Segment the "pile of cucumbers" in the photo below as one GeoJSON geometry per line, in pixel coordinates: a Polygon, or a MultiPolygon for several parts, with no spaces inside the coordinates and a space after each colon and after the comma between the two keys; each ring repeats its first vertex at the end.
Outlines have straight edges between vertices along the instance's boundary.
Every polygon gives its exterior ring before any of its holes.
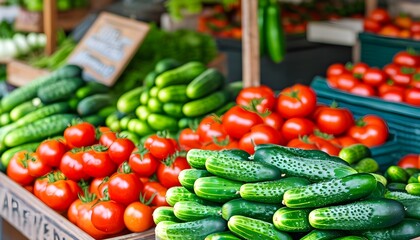
{"type": "Polygon", "coordinates": [[[6,168],[10,159],[14,153],[20,150],[34,151],[38,145],[42,140],[62,134],[66,128],[72,123],[74,119],[80,119],[90,122],[95,125],[100,125],[104,123],[106,116],[115,111],[113,98],[108,94],[109,90],[106,86],[96,82],[85,82],[82,77],[82,69],[74,65],[67,65],[60,68],[48,75],[38,78],[23,86],[14,90],[1,99],[0,132],[0,141],[1,167],[3,171],[6,168]]]}
{"type": "MultiPolygon", "coordinates": [[[[224,76],[218,70],[211,68],[207,68],[203,63],[194,61],[183,64],[173,59],[163,59],[157,63],[153,71],[147,75],[144,81],[144,85],[127,92],[120,97],[117,102],[117,109],[118,111],[108,117],[105,124],[114,131],[123,131],[131,136],[144,137],[159,131],[167,131],[173,133],[190,126],[188,124],[195,120],[197,121],[209,113],[216,113],[220,114],[234,104],[232,90],[235,86],[233,83],[227,84],[224,76]]],[[[236,93],[240,87],[236,86],[236,93]]]]}
{"type": "Polygon", "coordinates": [[[305,240],[326,239],[410,239],[420,236],[420,197],[413,194],[395,192],[386,189],[387,180],[384,176],[373,173],[360,173],[339,157],[334,157],[318,150],[303,150],[270,144],[256,145],[256,150],[253,156],[239,149],[217,151],[193,149],[187,153],[187,159],[192,169],[183,170],[178,177],[182,186],[168,189],[166,198],[170,207],[158,207],[153,214],[156,225],[155,234],[161,240],[172,239],[301,239],[305,240]]]}

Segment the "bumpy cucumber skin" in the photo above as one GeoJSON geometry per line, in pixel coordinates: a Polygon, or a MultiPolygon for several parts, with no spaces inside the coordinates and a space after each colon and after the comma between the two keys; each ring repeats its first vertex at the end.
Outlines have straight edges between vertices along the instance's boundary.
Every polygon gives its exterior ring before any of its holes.
{"type": "Polygon", "coordinates": [[[221,178],[219,177],[211,176],[209,177],[203,177],[196,180],[194,184],[194,191],[197,196],[201,198],[206,200],[215,202],[224,203],[230,200],[240,197],[239,192],[242,183],[226,179],[221,178]]]}
{"type": "Polygon", "coordinates": [[[224,150],[220,151],[208,150],[196,149],[192,149],[187,153],[186,158],[190,166],[194,168],[201,169],[206,169],[205,164],[207,158],[212,157],[216,157],[220,159],[233,159],[241,161],[246,161],[250,155],[244,151],[242,150],[236,149],[224,150]]]}
{"type": "Polygon", "coordinates": [[[370,240],[408,240],[413,239],[420,236],[420,220],[406,218],[399,223],[393,226],[391,226],[385,229],[371,230],[360,233],[366,237],[370,240]]]}
{"type": "Polygon", "coordinates": [[[306,235],[301,238],[300,240],[330,240],[335,239],[339,237],[345,236],[346,233],[342,232],[343,231],[330,230],[326,230],[314,229],[306,235]]]}
{"type": "Polygon", "coordinates": [[[174,206],[177,202],[182,201],[194,201],[201,204],[205,204],[206,202],[193,193],[192,193],[185,188],[183,187],[172,187],[170,188],[169,188],[166,194],[166,199],[167,203],[171,206],[174,206]]]}
{"type": "Polygon", "coordinates": [[[311,230],[312,228],[309,222],[308,218],[309,214],[313,209],[293,209],[284,207],[277,210],[274,214],[273,219],[273,223],[276,228],[281,231],[292,232],[306,232],[311,230]]]}
{"type": "Polygon", "coordinates": [[[281,203],[284,194],[287,190],[298,187],[309,185],[311,183],[307,179],[298,177],[290,177],[282,179],[275,181],[271,181],[255,183],[247,183],[241,186],[240,190],[240,194],[243,199],[251,201],[269,203],[281,203]]]}
{"type": "Polygon", "coordinates": [[[261,220],[254,219],[247,217],[236,215],[237,216],[232,216],[228,222],[228,227],[230,231],[241,237],[245,239],[253,239],[258,240],[256,239],[277,240],[292,240],[292,237],[288,234],[280,231],[276,229],[272,223],[268,223],[261,220]]]}
{"type": "Polygon", "coordinates": [[[179,222],[183,222],[183,221],[179,219],[174,215],[174,211],[173,207],[166,206],[163,206],[156,208],[153,213],[153,219],[155,224],[158,224],[159,222],[166,221],[179,222]]]}
{"type": "Polygon", "coordinates": [[[178,176],[178,179],[182,186],[189,190],[189,191],[194,192],[194,184],[196,180],[202,177],[212,176],[213,175],[206,170],[198,169],[184,169],[186,170],[182,170],[178,176]]]}
{"type": "Polygon", "coordinates": [[[420,183],[410,183],[406,185],[405,189],[407,192],[408,193],[413,195],[420,196],[420,183]]]}
{"type": "Polygon", "coordinates": [[[241,240],[231,232],[229,231],[227,231],[225,232],[214,233],[207,236],[204,240],[241,240]]]}
{"type": "Polygon", "coordinates": [[[174,210],[174,215],[179,219],[180,219],[184,221],[193,221],[202,219],[210,217],[220,217],[221,215],[221,207],[219,206],[211,206],[203,205],[193,201],[182,201],[175,203],[175,204],[173,208],[174,210]]]}
{"type": "Polygon", "coordinates": [[[330,180],[288,190],[284,193],[283,200],[285,205],[290,208],[312,208],[326,206],[335,203],[345,202],[362,198],[368,196],[377,186],[377,181],[371,174],[364,173],[347,176],[343,178],[330,180]]]}
{"type": "Polygon", "coordinates": [[[358,236],[343,236],[345,237],[341,237],[334,239],[337,240],[368,240],[364,237],[358,236]]]}
{"type": "Polygon", "coordinates": [[[309,221],[313,228],[331,230],[360,230],[386,228],[395,224],[403,220],[405,214],[403,205],[399,202],[395,200],[385,199],[374,199],[362,201],[354,202],[344,205],[330,206],[313,210],[309,215],[309,221]]]}
{"type": "Polygon", "coordinates": [[[405,212],[406,214],[406,218],[412,218],[420,220],[420,199],[405,199],[401,200],[397,200],[400,202],[404,205],[405,212]]]}
{"type": "Polygon", "coordinates": [[[403,192],[390,191],[386,191],[384,195],[385,198],[390,199],[396,200],[411,199],[418,199],[420,202],[420,196],[418,196],[403,192]]]}
{"type": "Polygon", "coordinates": [[[233,215],[239,215],[248,217],[261,220],[272,223],[274,214],[281,206],[281,204],[274,204],[254,202],[248,201],[240,198],[229,201],[222,206],[222,216],[225,220],[229,220],[233,215]]]}

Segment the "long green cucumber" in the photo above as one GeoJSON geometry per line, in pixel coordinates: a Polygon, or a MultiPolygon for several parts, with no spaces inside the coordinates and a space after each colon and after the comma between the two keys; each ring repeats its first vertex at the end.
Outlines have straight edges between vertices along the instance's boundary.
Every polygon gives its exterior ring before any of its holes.
{"type": "Polygon", "coordinates": [[[284,194],[287,190],[298,187],[309,185],[311,183],[307,179],[296,177],[290,177],[282,179],[275,181],[270,181],[254,183],[247,183],[242,185],[240,189],[240,194],[243,199],[251,201],[269,203],[281,203],[284,194]]]}
{"type": "Polygon", "coordinates": [[[207,202],[206,201],[200,198],[195,194],[187,190],[186,188],[182,187],[172,187],[167,190],[166,196],[166,200],[167,202],[170,206],[174,206],[177,202],[182,201],[194,201],[201,204],[205,204],[207,202]]]}
{"type": "Polygon", "coordinates": [[[410,176],[409,175],[404,169],[398,166],[391,166],[386,170],[385,175],[390,182],[407,183],[408,180],[410,176]]]}
{"type": "Polygon", "coordinates": [[[166,206],[162,206],[157,208],[153,211],[153,219],[155,224],[158,224],[159,222],[166,221],[179,222],[183,222],[183,221],[179,219],[174,215],[174,211],[173,207],[166,206]]]}
{"type": "Polygon", "coordinates": [[[228,159],[223,159],[216,157],[209,157],[206,161],[205,165],[207,170],[211,173],[217,176],[236,181],[247,182],[257,182],[273,180],[277,180],[281,178],[281,173],[279,169],[274,166],[265,164],[259,162],[251,161],[239,161],[227,158],[228,159]]]}
{"type": "Polygon", "coordinates": [[[349,165],[349,163],[338,157],[334,156],[332,156],[323,151],[319,150],[306,150],[298,148],[294,148],[282,146],[279,145],[277,148],[281,150],[282,154],[287,154],[292,156],[308,158],[312,159],[323,160],[333,161],[345,165],[349,165]]]}
{"type": "Polygon", "coordinates": [[[43,105],[39,98],[35,98],[31,100],[30,100],[19,105],[14,108],[10,111],[10,117],[13,122],[18,121],[19,119],[32,112],[43,106],[43,105]]]}
{"type": "Polygon", "coordinates": [[[385,228],[398,223],[403,219],[405,214],[403,205],[399,201],[388,199],[373,199],[371,200],[358,201],[343,205],[330,206],[313,210],[309,215],[309,222],[314,228],[332,230],[361,230],[385,228]]]}
{"type": "Polygon", "coordinates": [[[371,152],[369,148],[365,145],[361,144],[355,144],[341,149],[338,156],[342,159],[351,164],[355,163],[365,158],[371,157],[371,152]]]}
{"type": "Polygon", "coordinates": [[[197,196],[206,200],[217,202],[224,203],[230,200],[240,197],[239,193],[242,183],[214,176],[208,177],[203,177],[196,180],[194,184],[194,191],[197,196]]]}
{"type": "Polygon", "coordinates": [[[272,220],[274,225],[278,230],[288,232],[306,232],[311,231],[312,227],[309,222],[308,218],[309,214],[313,209],[293,209],[286,207],[284,207],[279,209],[275,212],[272,220]]]}
{"type": "Polygon", "coordinates": [[[231,217],[228,222],[228,227],[230,231],[241,237],[245,239],[255,239],[276,240],[292,240],[292,238],[289,234],[280,231],[275,228],[273,224],[260,220],[238,215],[231,217]]]}
{"type": "Polygon", "coordinates": [[[174,208],[173,206],[175,216],[179,219],[183,220],[184,221],[193,221],[210,217],[220,217],[222,213],[221,212],[221,207],[219,206],[209,206],[197,203],[198,202],[192,201],[180,201],[176,203],[175,202],[174,208]]]}
{"type": "Polygon", "coordinates": [[[369,240],[364,237],[352,235],[350,236],[345,236],[334,239],[337,240],[369,240]]]}
{"type": "Polygon", "coordinates": [[[304,177],[314,182],[318,182],[335,178],[341,178],[358,172],[349,166],[334,161],[314,159],[301,157],[293,157],[283,154],[277,145],[268,144],[256,145],[256,150],[254,154],[254,159],[255,161],[273,165],[280,169],[287,176],[293,176],[304,177]]]}
{"type": "Polygon", "coordinates": [[[407,184],[401,183],[392,182],[390,183],[385,187],[390,191],[393,191],[406,192],[406,188],[407,184]]]}
{"type": "Polygon", "coordinates": [[[418,199],[402,199],[397,201],[401,202],[404,206],[406,218],[414,218],[420,220],[420,200],[418,199]]]}
{"type": "Polygon", "coordinates": [[[408,193],[413,195],[420,196],[420,183],[410,183],[406,185],[405,189],[407,192],[408,193]]]}
{"type": "Polygon", "coordinates": [[[402,220],[401,222],[393,226],[388,227],[384,229],[371,230],[360,233],[369,239],[378,240],[404,240],[417,239],[420,235],[420,220],[414,219],[407,219],[402,220]]]}
{"type": "Polygon", "coordinates": [[[204,240],[241,240],[231,232],[229,231],[225,231],[227,232],[220,232],[211,234],[207,236],[204,240]]]}
{"type": "Polygon", "coordinates": [[[386,186],[388,183],[387,179],[383,176],[379,174],[373,173],[368,173],[375,177],[377,181],[383,184],[383,186],[386,186]]]}
{"type": "Polygon", "coordinates": [[[390,199],[396,200],[413,199],[419,199],[420,201],[420,196],[418,196],[403,192],[390,191],[386,191],[384,195],[385,198],[390,199]]]}
{"type": "Polygon", "coordinates": [[[85,83],[84,79],[78,78],[66,78],[68,79],[63,79],[48,85],[41,86],[38,90],[37,93],[38,98],[44,103],[48,104],[49,103],[66,100],[73,96],[77,90],[78,88],[82,87],[85,83]]]}
{"type": "Polygon", "coordinates": [[[163,221],[158,223],[155,230],[156,237],[162,240],[183,240],[187,239],[192,240],[202,240],[207,236],[213,233],[225,231],[227,228],[226,221],[219,217],[213,217],[189,222],[182,223],[178,223],[169,221],[163,221]]]}
{"type": "Polygon", "coordinates": [[[314,229],[306,235],[301,238],[300,240],[332,240],[345,235],[347,233],[341,232],[343,231],[330,230],[326,230],[314,229]]]}
{"type": "Polygon", "coordinates": [[[384,197],[386,190],[385,186],[380,182],[377,182],[376,188],[365,198],[367,199],[384,198],[384,197]]]}
{"type": "Polygon", "coordinates": [[[245,200],[240,198],[241,199],[235,199],[230,201],[226,203],[222,206],[222,216],[225,220],[229,220],[233,215],[239,215],[261,220],[272,223],[274,214],[281,206],[281,204],[275,204],[265,203],[253,202],[245,200]]]}
{"type": "Polygon", "coordinates": [[[196,149],[192,149],[187,153],[186,158],[190,166],[194,168],[200,169],[204,169],[206,168],[205,163],[208,157],[216,157],[220,159],[232,159],[244,161],[248,160],[249,154],[242,150],[235,150],[237,149],[229,150],[218,151],[208,150],[196,149]]]}
{"type": "Polygon", "coordinates": [[[332,179],[327,181],[316,183],[306,186],[291,189],[285,192],[283,198],[283,204],[290,208],[313,208],[326,206],[332,204],[355,200],[368,196],[377,186],[377,181],[372,175],[365,173],[351,175],[338,179],[332,179]]]}
{"type": "Polygon", "coordinates": [[[33,122],[55,114],[70,112],[70,107],[68,103],[66,102],[60,102],[58,103],[54,103],[40,108],[32,112],[27,114],[18,120],[14,123],[15,126],[20,127],[33,122]]]}
{"type": "Polygon", "coordinates": [[[183,169],[178,176],[178,179],[182,186],[192,192],[194,191],[194,184],[196,180],[202,177],[212,176],[213,175],[206,170],[196,169],[183,169]]]}

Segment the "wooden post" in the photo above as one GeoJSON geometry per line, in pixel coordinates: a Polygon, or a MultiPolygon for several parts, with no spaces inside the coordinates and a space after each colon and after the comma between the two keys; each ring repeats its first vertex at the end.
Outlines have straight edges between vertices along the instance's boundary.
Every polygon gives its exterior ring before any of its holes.
{"type": "Polygon", "coordinates": [[[376,8],[377,8],[378,2],[378,0],[366,0],[365,5],[365,16],[369,16],[370,13],[376,8]]]}
{"type": "Polygon", "coordinates": [[[47,55],[51,55],[55,50],[57,42],[57,30],[56,32],[57,24],[57,13],[56,0],[44,0],[43,3],[44,8],[43,13],[43,26],[45,34],[46,34],[47,42],[46,46],[45,51],[47,55]]]}
{"type": "Polygon", "coordinates": [[[260,62],[259,43],[258,18],[258,0],[247,0],[242,2],[242,29],[243,33],[242,42],[242,53],[243,61],[242,59],[243,85],[245,87],[256,86],[260,86],[260,62]]]}

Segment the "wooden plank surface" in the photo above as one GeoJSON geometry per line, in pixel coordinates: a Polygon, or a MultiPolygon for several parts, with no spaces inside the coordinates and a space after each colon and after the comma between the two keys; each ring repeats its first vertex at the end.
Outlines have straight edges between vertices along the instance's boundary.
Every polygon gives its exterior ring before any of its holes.
{"type": "MultiPolygon", "coordinates": [[[[11,180],[4,174],[0,172],[0,216],[9,223],[26,237],[29,239],[49,239],[72,240],[92,240],[94,239],[80,229],[75,225],[71,223],[64,217],[47,206],[32,194],[11,180]]],[[[143,233],[136,233],[115,237],[109,239],[116,240],[130,240],[139,239],[150,240],[155,239],[154,233],[154,229],[151,229],[143,233]]]]}
{"type": "Polygon", "coordinates": [[[7,82],[12,85],[15,86],[22,86],[39,77],[49,74],[49,71],[42,69],[35,68],[23,62],[18,61],[14,60],[11,60],[7,65],[7,82]]]}
{"type": "Polygon", "coordinates": [[[45,48],[45,52],[47,55],[51,55],[55,50],[57,43],[57,9],[56,0],[44,0],[43,3],[44,8],[43,13],[43,28],[47,39],[47,43],[45,48]]]}

